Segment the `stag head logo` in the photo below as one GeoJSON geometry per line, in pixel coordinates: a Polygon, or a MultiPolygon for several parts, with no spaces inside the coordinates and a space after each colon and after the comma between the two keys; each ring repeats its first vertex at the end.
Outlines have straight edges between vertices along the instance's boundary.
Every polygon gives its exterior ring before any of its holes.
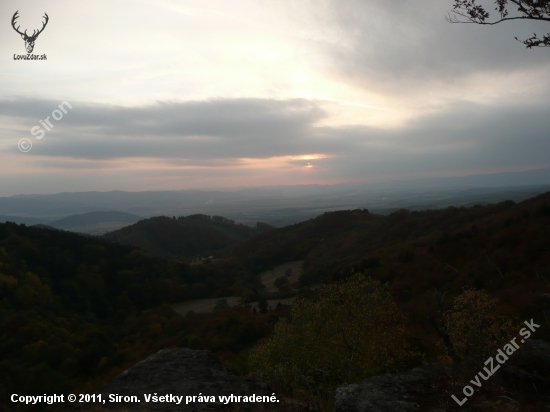
{"type": "Polygon", "coordinates": [[[26,29],[23,33],[19,29],[20,26],[15,27],[16,21],[18,17],[18,10],[13,16],[12,21],[12,26],[17,33],[19,33],[25,42],[25,46],[28,54],[32,53],[34,48],[35,42],[38,36],[44,29],[48,23],[49,19],[48,14],[44,13],[45,22],[43,22],[43,27],[39,30],[34,30],[32,35],[30,37],[27,33],[26,29]]]}

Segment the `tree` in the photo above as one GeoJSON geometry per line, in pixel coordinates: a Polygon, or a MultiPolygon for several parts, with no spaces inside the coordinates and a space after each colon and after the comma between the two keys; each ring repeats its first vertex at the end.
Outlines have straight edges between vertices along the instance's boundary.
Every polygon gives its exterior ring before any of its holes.
{"type": "Polygon", "coordinates": [[[337,386],[345,382],[355,382],[377,374],[397,371],[410,354],[404,339],[405,317],[398,309],[387,289],[378,282],[359,274],[345,280],[319,289],[315,298],[300,300],[293,305],[290,320],[283,318],[276,324],[273,335],[261,345],[253,349],[250,359],[252,368],[260,378],[264,379],[277,389],[308,401],[327,400],[337,386]]]}
{"type": "Polygon", "coordinates": [[[510,318],[500,315],[498,311],[498,300],[491,297],[487,292],[471,289],[467,289],[456,298],[451,309],[444,314],[444,327],[449,338],[446,344],[448,353],[452,350],[455,360],[466,370],[475,370],[480,368],[488,358],[512,338],[519,329],[510,318]]]}
{"type": "Polygon", "coordinates": [[[274,282],[274,286],[278,288],[279,291],[286,291],[291,290],[288,279],[286,276],[281,276],[277,278],[276,278],[274,282]]]}
{"type": "Polygon", "coordinates": [[[267,313],[268,305],[268,303],[265,297],[261,296],[260,297],[258,303],[258,307],[260,311],[260,313],[267,313]]]}
{"type": "Polygon", "coordinates": [[[215,305],[214,312],[218,312],[223,310],[230,309],[230,307],[227,301],[227,299],[221,299],[217,301],[215,305]]]}
{"type": "MultiPolygon", "coordinates": [[[[503,22],[515,20],[530,20],[550,22],[550,0],[494,0],[495,9],[500,16],[496,19],[490,19],[490,15],[485,6],[478,4],[476,0],[455,0],[452,12],[454,16],[449,15],[446,20],[452,23],[471,23],[483,25],[495,25],[503,22]],[[510,14],[509,7],[513,7],[517,5],[517,13],[510,14]]],[[[550,47],[550,33],[549,33],[540,38],[535,34],[529,39],[523,40],[515,39],[526,45],[527,48],[538,47],[550,47]]]]}

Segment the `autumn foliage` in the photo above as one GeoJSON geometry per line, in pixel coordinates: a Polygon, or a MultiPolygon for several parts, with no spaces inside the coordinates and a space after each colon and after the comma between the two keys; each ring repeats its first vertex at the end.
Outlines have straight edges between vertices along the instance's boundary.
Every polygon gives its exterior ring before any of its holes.
{"type": "Polygon", "coordinates": [[[41,394],[97,388],[102,382],[161,348],[176,345],[211,350],[243,372],[248,372],[247,353],[254,344],[267,336],[278,319],[288,315],[286,309],[269,311],[258,273],[288,261],[305,259],[301,283],[328,285],[314,291],[311,299],[296,302],[289,319],[278,322],[273,336],[252,351],[250,366],[277,390],[307,399],[326,399],[333,387],[379,373],[397,371],[409,358],[405,341],[434,361],[436,354],[435,345],[456,360],[455,364],[479,368],[506,337],[510,322],[503,315],[521,320],[533,318],[542,325],[536,339],[548,339],[550,335],[539,296],[550,292],[550,193],[516,204],[512,200],[493,205],[422,211],[399,210],[384,217],[358,210],[331,212],[299,224],[270,231],[225,250],[216,262],[194,266],[154,257],[132,247],[116,245],[100,239],[58,231],[30,228],[13,224],[0,224],[0,397],[7,400],[10,393],[41,394]],[[193,314],[183,317],[174,313],[169,304],[189,299],[210,297],[218,299],[240,295],[245,303],[261,299],[258,305],[264,313],[255,314],[244,308],[228,310],[222,299],[215,314],[193,314]],[[441,341],[441,336],[448,336],[448,345],[441,341]],[[430,319],[438,319],[436,329],[430,319]]]}
{"type": "Polygon", "coordinates": [[[250,357],[251,367],[260,378],[266,380],[274,387],[286,393],[309,401],[327,399],[336,386],[344,382],[354,382],[377,374],[397,371],[410,354],[403,338],[405,317],[397,308],[389,293],[379,282],[356,274],[347,280],[323,287],[313,299],[301,300],[293,306],[290,319],[283,318],[276,324],[272,337],[254,349],[250,357]]]}
{"type": "Polygon", "coordinates": [[[449,337],[450,345],[446,348],[448,353],[451,353],[460,366],[465,369],[479,369],[485,361],[514,336],[520,328],[510,318],[500,314],[497,306],[498,300],[490,297],[486,292],[472,289],[467,289],[456,298],[451,309],[444,314],[445,324],[445,331],[449,337]]]}

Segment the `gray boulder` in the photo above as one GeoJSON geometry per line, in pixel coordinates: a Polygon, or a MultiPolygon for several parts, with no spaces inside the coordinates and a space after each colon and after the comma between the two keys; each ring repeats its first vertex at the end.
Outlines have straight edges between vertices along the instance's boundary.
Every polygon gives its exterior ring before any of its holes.
{"type": "Polygon", "coordinates": [[[520,346],[520,350],[514,353],[510,360],[510,363],[529,372],[542,375],[550,375],[550,343],[542,340],[534,339],[530,339],[520,346]]]}
{"type": "Polygon", "coordinates": [[[505,385],[517,387],[525,391],[543,394],[550,394],[550,344],[542,340],[533,339],[529,339],[522,345],[518,351],[513,354],[508,362],[502,366],[502,370],[501,374],[505,385]]]}
{"type": "MultiPolygon", "coordinates": [[[[450,393],[460,393],[462,386],[455,386],[453,377],[457,377],[457,372],[438,364],[431,364],[399,374],[388,374],[375,376],[359,383],[342,385],[335,392],[335,412],[405,412],[422,410],[420,403],[442,404],[449,403],[454,407],[454,402],[450,400],[450,393]]],[[[491,381],[492,384],[501,384],[514,391],[529,392],[542,396],[550,394],[550,343],[541,340],[529,339],[521,347],[500,369],[491,381]]],[[[504,387],[494,389],[504,394],[504,387]]],[[[494,399],[505,399],[509,396],[501,396],[494,399]]]]}
{"type": "MultiPolygon", "coordinates": [[[[104,386],[100,392],[103,398],[107,400],[105,406],[119,409],[136,410],[146,409],[152,411],[190,411],[218,410],[224,407],[237,407],[241,409],[251,409],[259,407],[259,403],[247,403],[231,402],[226,405],[219,401],[219,396],[248,396],[252,395],[271,396],[273,392],[266,384],[250,378],[238,376],[235,372],[226,366],[211,352],[204,350],[193,350],[185,348],[174,348],[162,350],[140,362],[122,373],[104,386]],[[168,395],[183,396],[183,402],[179,404],[172,401],[164,402],[146,402],[145,394],[163,396],[168,395]],[[139,402],[108,402],[109,395],[128,396],[136,396],[139,402]],[[186,405],[186,396],[200,396],[206,397],[215,396],[216,403],[194,401],[186,405]]],[[[121,400],[125,398],[115,398],[121,400]]]]}
{"type": "Polygon", "coordinates": [[[446,373],[442,366],[434,364],[426,367],[416,368],[402,374],[386,374],[372,377],[360,383],[340,386],[335,392],[335,412],[406,412],[419,410],[419,406],[415,400],[436,394],[430,383],[435,375],[446,373]]]}

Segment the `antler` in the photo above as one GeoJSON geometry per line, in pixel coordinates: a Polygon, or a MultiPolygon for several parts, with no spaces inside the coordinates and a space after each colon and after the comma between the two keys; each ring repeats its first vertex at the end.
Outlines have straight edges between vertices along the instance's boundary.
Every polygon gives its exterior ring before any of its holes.
{"type": "Polygon", "coordinates": [[[34,30],[32,35],[28,36],[27,31],[26,29],[25,32],[18,31],[20,26],[15,27],[16,21],[16,20],[19,16],[18,15],[18,11],[16,11],[12,18],[12,26],[16,32],[25,37],[31,39],[35,39],[44,29],[48,23],[49,19],[49,17],[46,12],[44,17],[45,18],[45,22],[43,22],[43,27],[39,30],[38,31],[34,30]]]}
{"type": "Polygon", "coordinates": [[[24,33],[18,30],[20,26],[19,26],[16,28],[15,26],[16,20],[19,16],[18,15],[18,11],[16,11],[12,18],[12,26],[16,32],[23,36],[23,35],[26,36],[26,30],[24,33]]]}
{"type": "Polygon", "coordinates": [[[45,19],[45,23],[44,21],[43,26],[35,35],[35,32],[36,30],[33,31],[33,35],[30,37],[35,38],[44,30],[44,29],[48,23],[49,19],[49,18],[46,12],[45,14],[44,12],[45,16],[43,16],[45,19]]]}

